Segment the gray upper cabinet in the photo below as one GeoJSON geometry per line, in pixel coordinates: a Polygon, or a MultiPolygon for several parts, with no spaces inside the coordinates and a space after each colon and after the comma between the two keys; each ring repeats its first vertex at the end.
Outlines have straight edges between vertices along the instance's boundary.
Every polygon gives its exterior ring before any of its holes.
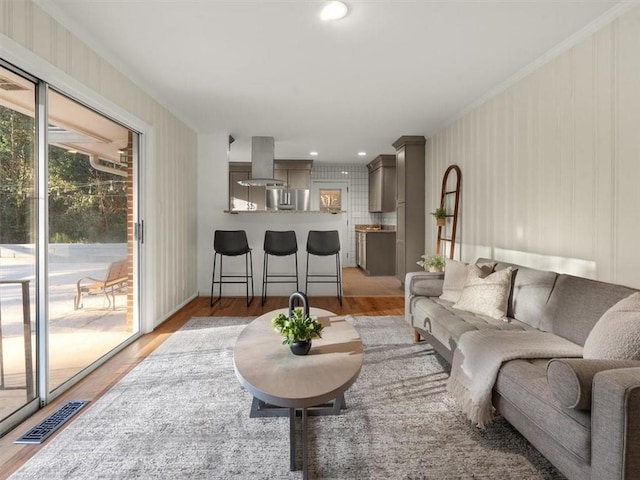
{"type": "Polygon", "coordinates": [[[310,189],[311,185],[311,176],[312,160],[275,160],[274,165],[274,178],[287,182],[288,188],[297,189],[310,189]]]}
{"type": "Polygon", "coordinates": [[[396,208],[396,155],[380,155],[367,165],[369,176],[369,212],[393,212],[396,208]]]}
{"type": "Polygon", "coordinates": [[[425,243],[425,136],[402,136],[392,144],[396,149],[397,200],[396,205],[397,220],[396,231],[396,277],[404,284],[405,274],[409,272],[420,270],[420,268],[416,263],[424,253],[425,243]]]}

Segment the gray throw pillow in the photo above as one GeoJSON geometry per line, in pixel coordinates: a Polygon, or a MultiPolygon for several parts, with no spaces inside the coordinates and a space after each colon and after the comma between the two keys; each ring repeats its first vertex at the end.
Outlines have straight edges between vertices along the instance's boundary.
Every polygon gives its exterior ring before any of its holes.
{"type": "Polygon", "coordinates": [[[604,313],[590,332],[585,342],[583,358],[600,359],[640,360],[640,291],[621,300],[604,313]]]}
{"type": "Polygon", "coordinates": [[[592,388],[594,376],[599,372],[616,369],[635,367],[640,366],[640,361],[628,360],[602,360],[570,358],[568,359],[553,359],[548,363],[546,373],[548,384],[553,395],[562,407],[580,410],[591,410],[592,388]]]}

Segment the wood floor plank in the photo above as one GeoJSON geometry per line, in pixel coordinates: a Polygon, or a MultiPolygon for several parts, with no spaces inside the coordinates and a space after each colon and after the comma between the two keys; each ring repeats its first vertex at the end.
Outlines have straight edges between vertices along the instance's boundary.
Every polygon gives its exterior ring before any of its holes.
{"type": "MultiPolygon", "coordinates": [[[[223,297],[219,303],[210,308],[210,297],[198,297],[156,328],[153,332],[143,336],[116,355],[69,390],[0,439],[0,479],[5,479],[15,471],[40,449],[42,445],[17,445],[12,442],[44,419],[69,400],[80,399],[95,402],[137,365],[191,318],[201,316],[232,316],[255,317],[277,308],[286,308],[288,304],[288,297],[268,297],[266,304],[262,306],[258,295],[248,307],[244,297],[223,297]]],[[[358,269],[345,269],[344,282],[345,296],[341,307],[336,297],[310,297],[309,301],[312,306],[332,311],[339,315],[402,315],[404,311],[404,299],[398,281],[391,277],[386,277],[382,279],[368,278],[358,269]],[[356,291],[370,292],[368,296],[357,296],[347,295],[347,291],[351,292],[356,291]],[[369,289],[363,287],[368,281],[369,289]],[[353,286],[360,283],[357,289],[353,286]]],[[[91,404],[77,415],[90,408],[91,404]]],[[[52,439],[64,426],[59,431],[53,434],[52,439]]]]}

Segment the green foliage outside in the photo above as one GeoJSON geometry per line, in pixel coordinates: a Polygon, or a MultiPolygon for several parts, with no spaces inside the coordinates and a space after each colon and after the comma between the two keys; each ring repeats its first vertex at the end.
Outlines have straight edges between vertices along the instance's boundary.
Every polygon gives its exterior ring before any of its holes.
{"type": "MultiPolygon", "coordinates": [[[[54,146],[49,146],[49,230],[51,243],[126,243],[126,219],[127,215],[126,178],[95,170],[90,164],[87,155],[68,152],[64,149],[54,146]]],[[[0,105],[0,244],[34,243],[36,202],[35,192],[35,126],[33,118],[0,105]]]]}

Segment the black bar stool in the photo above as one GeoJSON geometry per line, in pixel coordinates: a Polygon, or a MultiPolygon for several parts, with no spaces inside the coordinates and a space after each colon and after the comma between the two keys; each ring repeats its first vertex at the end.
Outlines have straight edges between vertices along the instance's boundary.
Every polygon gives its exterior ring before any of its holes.
{"type": "Polygon", "coordinates": [[[296,287],[295,291],[299,291],[298,282],[298,261],[297,257],[298,247],[295,231],[275,231],[265,230],[264,245],[263,278],[262,283],[262,305],[264,305],[267,295],[267,283],[295,283],[296,287]],[[294,255],[295,263],[295,274],[268,273],[268,259],[269,255],[280,256],[285,256],[294,255]]]}
{"type": "Polygon", "coordinates": [[[308,294],[308,283],[336,283],[337,289],[337,296],[342,307],[342,288],[340,258],[340,245],[339,234],[337,230],[325,231],[310,230],[308,235],[307,244],[306,280],[305,285],[305,293],[308,294]],[[319,256],[335,256],[336,274],[315,274],[309,272],[309,254],[319,256]]]}
{"type": "Polygon", "coordinates": [[[247,307],[250,304],[254,297],[253,269],[252,262],[252,251],[248,244],[246,233],[244,230],[227,231],[225,230],[216,230],[214,233],[214,259],[212,281],[210,306],[213,306],[221,297],[223,283],[242,283],[246,284],[247,307]],[[223,274],[223,269],[222,260],[223,256],[238,256],[245,255],[245,275],[223,274]],[[220,254],[220,265],[219,280],[215,281],[216,275],[216,259],[220,254]],[[215,284],[219,284],[219,294],[215,302],[213,297],[215,284]],[[249,299],[249,279],[251,279],[251,299],[249,299]],[[245,280],[224,280],[229,278],[236,279],[241,278],[245,280]]]}

